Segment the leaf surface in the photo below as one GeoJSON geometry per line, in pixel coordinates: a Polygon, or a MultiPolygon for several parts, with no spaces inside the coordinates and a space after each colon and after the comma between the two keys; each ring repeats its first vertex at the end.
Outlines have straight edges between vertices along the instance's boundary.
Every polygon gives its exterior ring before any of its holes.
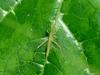
{"type": "Polygon", "coordinates": [[[100,75],[100,63],[99,65],[100,59],[100,50],[99,52],[100,48],[100,0],[66,0],[63,5],[62,12],[65,13],[65,14],[63,18],[64,22],[69,24],[68,25],[69,28],[72,32],[76,38],[82,45],[84,49],[84,52],[87,58],[88,63],[91,70],[95,75],[100,75]]]}
{"type": "MultiPolygon", "coordinates": [[[[4,18],[3,18],[1,23],[0,24],[0,75],[92,75],[92,74],[89,69],[86,59],[85,54],[84,56],[83,50],[79,42],[80,40],[77,41],[72,33],[74,29],[69,29],[71,25],[71,23],[74,24],[74,19],[71,20],[68,15],[67,17],[66,11],[68,10],[69,12],[67,13],[74,11],[75,9],[71,11],[70,8],[72,9],[73,7],[76,2],[75,0],[72,2],[71,0],[67,0],[70,1],[67,3],[71,4],[70,3],[72,4],[70,7],[65,5],[66,2],[64,0],[62,4],[61,1],[62,0],[23,0],[13,11],[15,12],[15,16],[11,13],[10,13],[4,18]],[[60,11],[60,10],[64,10],[64,22],[62,19],[62,14],[60,11]],[[60,5],[62,5],[65,7],[60,8],[60,5]],[[68,20],[68,22],[65,21],[68,20]]],[[[8,7],[3,8],[1,5],[0,7],[6,10],[5,8],[7,8],[7,11],[9,11],[9,4],[8,7]]],[[[83,14],[78,17],[86,17],[83,15],[84,13],[83,14]]],[[[9,0],[9,2],[13,2],[15,0],[9,0]]],[[[88,20],[86,19],[81,21],[83,25],[83,21],[88,20]]],[[[4,1],[2,0],[0,0],[0,3],[4,1]]],[[[74,15],[70,13],[72,17],[74,15]]],[[[82,35],[79,35],[79,39],[81,36],[82,35]]],[[[86,30],[87,28],[87,23],[86,25],[86,30]]],[[[2,3],[2,5],[6,5],[4,4],[2,3]]],[[[76,13],[79,15],[80,11],[79,13],[76,13]]],[[[75,24],[76,25],[77,25],[76,21],[75,24]]],[[[86,1],[81,2],[84,3],[84,2],[86,1]]],[[[78,37],[77,35],[76,39],[78,37]]]]}

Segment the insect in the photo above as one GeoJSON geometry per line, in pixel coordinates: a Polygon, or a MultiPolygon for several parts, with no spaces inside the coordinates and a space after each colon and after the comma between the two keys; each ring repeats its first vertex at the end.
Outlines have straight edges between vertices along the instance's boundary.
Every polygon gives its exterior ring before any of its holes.
{"type": "MultiPolygon", "coordinates": [[[[56,31],[55,30],[56,28],[54,27],[57,27],[57,22],[59,17],[60,11],[60,9],[62,5],[63,0],[59,0],[59,3],[57,3],[57,7],[58,8],[54,9],[54,11],[55,9],[54,14],[51,20],[51,24],[50,31],[48,37],[45,38],[43,42],[39,45],[38,45],[37,49],[38,48],[42,47],[46,42],[47,44],[47,46],[45,58],[46,58],[44,63],[44,67],[45,67],[46,63],[47,65],[49,53],[51,48],[52,44],[54,44],[59,48],[61,49],[60,45],[55,41],[56,37],[55,35],[56,31]]],[[[44,68],[43,68],[40,74],[38,75],[43,75],[44,73],[44,68]]]]}
{"type": "Polygon", "coordinates": [[[51,29],[49,33],[48,37],[43,38],[42,37],[43,41],[40,45],[39,44],[37,48],[39,48],[43,46],[43,45],[47,43],[46,58],[47,58],[49,54],[50,49],[52,44],[54,44],[60,49],[61,49],[60,45],[55,41],[56,38],[54,30],[54,26],[52,24],[51,29]]]}
{"type": "Polygon", "coordinates": [[[47,58],[49,54],[50,49],[52,45],[53,44],[54,44],[59,48],[61,49],[60,45],[55,41],[56,37],[55,35],[56,31],[55,32],[56,28],[54,27],[57,27],[57,22],[60,14],[60,10],[62,5],[63,0],[59,0],[59,2],[57,4],[56,9],[54,9],[54,13],[56,13],[52,16],[51,21],[50,34],[49,32],[48,38],[47,36],[44,40],[37,48],[39,48],[45,44],[46,43],[47,43],[46,56],[46,60],[47,62],[47,58]]]}

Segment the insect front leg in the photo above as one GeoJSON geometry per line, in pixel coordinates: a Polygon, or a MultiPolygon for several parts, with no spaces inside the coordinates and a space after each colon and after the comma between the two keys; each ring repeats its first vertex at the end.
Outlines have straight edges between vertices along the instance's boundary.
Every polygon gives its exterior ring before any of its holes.
{"type": "Polygon", "coordinates": [[[43,42],[39,45],[38,46],[37,48],[40,48],[42,46],[48,41],[48,37],[44,38],[42,38],[43,42]]]}

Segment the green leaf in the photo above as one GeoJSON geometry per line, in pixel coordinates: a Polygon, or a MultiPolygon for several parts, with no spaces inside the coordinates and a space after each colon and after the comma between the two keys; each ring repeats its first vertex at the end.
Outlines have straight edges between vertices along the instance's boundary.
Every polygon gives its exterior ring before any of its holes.
{"type": "Polygon", "coordinates": [[[84,49],[84,52],[87,58],[88,63],[91,71],[96,75],[100,75],[100,63],[99,65],[100,59],[100,50],[99,52],[100,48],[100,0],[73,0],[75,1],[70,0],[66,0],[64,4],[63,3],[63,8],[62,10],[65,14],[63,18],[64,22],[69,24],[68,25],[69,28],[72,32],[76,38],[82,45],[84,49]]]}
{"type": "Polygon", "coordinates": [[[0,22],[3,20],[6,15],[10,12],[15,15],[14,10],[14,8],[22,1],[20,0],[0,0],[0,22]]]}
{"type": "MultiPolygon", "coordinates": [[[[61,0],[23,0],[14,10],[15,14],[10,13],[4,18],[1,17],[0,20],[2,20],[0,24],[0,75],[92,75],[92,72],[90,72],[85,55],[84,56],[83,50],[79,42],[78,41],[85,39],[89,40],[87,39],[89,38],[80,38],[83,36],[79,35],[75,35],[75,38],[74,35],[74,32],[78,27],[75,25],[82,24],[82,27],[79,26],[80,28],[85,28],[86,31],[88,29],[87,22],[85,23],[83,22],[88,20],[86,19],[85,19],[81,21],[77,20],[77,18],[73,18],[74,15],[73,12],[78,15],[79,15],[79,18],[87,17],[88,13],[83,12],[84,13],[80,14],[81,12],[75,12],[80,10],[82,9],[78,9],[78,4],[76,0],[73,1],[69,0],[65,1],[61,0]],[[62,19],[64,13],[64,22],[62,19]],[[76,8],[73,6],[77,5],[76,8]],[[75,30],[74,28],[73,26],[75,26],[75,30]],[[73,34],[70,32],[73,32],[73,34]],[[63,10],[62,12],[60,11],[63,10]],[[76,21],[78,22],[73,22],[76,21]]],[[[1,7],[5,5],[5,3],[1,3],[5,1],[1,0],[0,1],[1,8],[11,12],[11,9],[9,9],[10,4],[6,5],[8,7],[1,7]]],[[[14,5],[15,0],[7,0],[7,3],[10,2],[14,5]]],[[[83,0],[82,3],[86,4],[86,1],[83,0]]],[[[2,15],[4,12],[1,11],[0,15],[2,15]]],[[[80,32],[84,32],[84,29],[82,29],[80,32]]],[[[10,5],[14,8],[16,6],[12,5],[10,5]]],[[[95,11],[92,8],[91,9],[91,11],[95,11]]],[[[90,7],[89,7],[85,10],[88,10],[90,7]]]]}

